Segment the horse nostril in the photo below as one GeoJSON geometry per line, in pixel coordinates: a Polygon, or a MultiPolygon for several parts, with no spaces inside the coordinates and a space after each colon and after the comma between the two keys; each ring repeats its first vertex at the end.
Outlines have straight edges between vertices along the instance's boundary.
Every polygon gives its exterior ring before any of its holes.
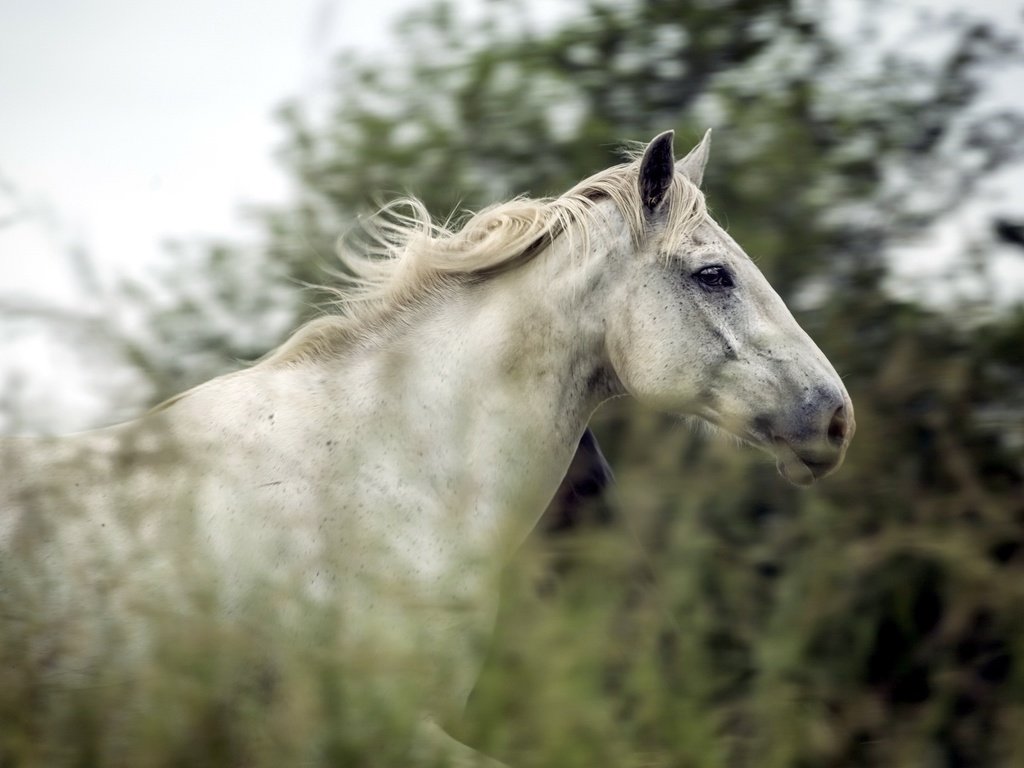
{"type": "Polygon", "coordinates": [[[827,432],[828,441],[834,444],[842,444],[846,438],[847,434],[847,420],[844,406],[840,406],[835,411],[830,422],[827,432]]]}

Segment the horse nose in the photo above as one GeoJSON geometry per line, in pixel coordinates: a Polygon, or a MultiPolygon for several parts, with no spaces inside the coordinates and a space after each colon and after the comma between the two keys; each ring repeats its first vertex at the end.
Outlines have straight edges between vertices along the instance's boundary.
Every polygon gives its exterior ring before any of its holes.
{"type": "Polygon", "coordinates": [[[833,472],[842,462],[855,429],[852,405],[844,392],[818,390],[816,400],[806,406],[804,420],[796,422],[787,431],[773,432],[772,437],[779,464],[780,472],[792,482],[801,485],[806,485],[833,472]]]}
{"type": "Polygon", "coordinates": [[[847,398],[840,395],[839,404],[835,405],[834,399],[825,416],[826,420],[824,434],[817,432],[817,437],[802,445],[793,445],[800,457],[816,477],[828,474],[841,464],[847,447],[855,430],[852,408],[847,398]]]}
{"type": "Polygon", "coordinates": [[[845,404],[839,406],[833,413],[826,432],[829,443],[836,447],[840,447],[846,442],[849,435],[849,421],[847,417],[847,410],[845,404]]]}

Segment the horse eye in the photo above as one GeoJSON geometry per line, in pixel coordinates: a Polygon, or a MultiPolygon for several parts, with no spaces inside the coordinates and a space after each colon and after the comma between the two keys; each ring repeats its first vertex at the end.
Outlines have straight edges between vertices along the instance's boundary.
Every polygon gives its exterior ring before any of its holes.
{"type": "Polygon", "coordinates": [[[720,290],[733,287],[734,283],[731,273],[724,267],[720,266],[710,266],[702,269],[695,273],[694,277],[703,287],[714,290],[720,290]]]}

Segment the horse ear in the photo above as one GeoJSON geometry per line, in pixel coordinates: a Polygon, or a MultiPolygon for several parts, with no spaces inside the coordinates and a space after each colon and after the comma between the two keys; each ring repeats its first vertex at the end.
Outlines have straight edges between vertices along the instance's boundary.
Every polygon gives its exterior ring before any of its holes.
{"type": "Polygon", "coordinates": [[[673,142],[674,132],[670,130],[657,135],[646,148],[640,165],[639,178],[639,188],[642,201],[648,213],[653,212],[662,201],[671,183],[675,170],[674,165],[673,142]]]}
{"type": "Polygon", "coordinates": [[[701,185],[704,171],[709,155],[710,147],[711,129],[709,128],[705,133],[701,142],[676,164],[676,170],[684,175],[697,186],[701,185]]]}

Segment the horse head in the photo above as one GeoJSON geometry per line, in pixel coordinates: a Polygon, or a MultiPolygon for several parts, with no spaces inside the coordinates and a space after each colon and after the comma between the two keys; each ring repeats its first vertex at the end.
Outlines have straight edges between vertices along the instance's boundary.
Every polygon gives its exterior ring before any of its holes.
{"type": "Polygon", "coordinates": [[[638,166],[637,185],[643,209],[643,229],[637,247],[621,251],[611,268],[613,274],[606,333],[607,354],[623,389],[641,401],[662,409],[697,416],[773,454],[781,474],[796,485],[808,485],[838,468],[855,430],[853,405],[840,377],[745,252],[707,212],[698,190],[709,153],[710,131],[684,159],[674,161],[672,131],[657,136],[647,147],[638,166]]]}

